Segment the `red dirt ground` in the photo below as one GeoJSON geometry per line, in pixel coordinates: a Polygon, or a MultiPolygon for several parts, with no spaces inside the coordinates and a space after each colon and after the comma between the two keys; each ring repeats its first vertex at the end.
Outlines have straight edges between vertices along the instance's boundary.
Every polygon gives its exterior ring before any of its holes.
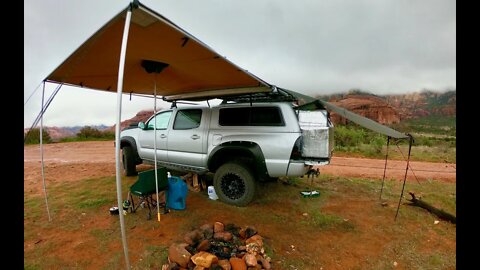
{"type": "MultiPolygon", "coordinates": [[[[324,211],[329,212],[341,211],[344,218],[353,220],[360,233],[352,234],[339,231],[322,232],[314,238],[309,237],[310,231],[298,231],[294,234],[284,232],[281,223],[259,224],[257,230],[267,239],[275,238],[272,248],[278,255],[287,254],[301,258],[308,257],[308,254],[318,254],[310,259],[313,265],[322,265],[323,269],[363,269],[372,267],[368,263],[368,258],[381,254],[387,242],[399,239],[394,233],[388,235],[376,230],[374,226],[394,226],[392,219],[385,220],[385,208],[377,208],[378,201],[361,198],[345,197],[338,195],[335,200],[325,206],[324,211]],[[291,245],[295,246],[296,250],[292,249],[291,245]]],[[[112,141],[105,142],[77,142],[48,144],[44,146],[45,173],[47,185],[61,181],[77,181],[83,179],[115,175],[114,159],[114,146],[112,141]]],[[[54,228],[45,228],[39,238],[43,241],[60,243],[53,252],[65,261],[71,259],[92,261],[87,269],[103,269],[106,263],[95,251],[95,238],[80,231],[64,233],[54,228]]],[[[128,234],[142,235],[129,240],[130,260],[135,261],[143,256],[134,250],[141,250],[146,242],[163,244],[167,246],[179,238],[179,223],[185,222],[185,216],[168,215],[162,222],[162,226],[156,229],[146,226],[135,226],[128,228],[128,234]]],[[[322,173],[341,176],[382,179],[384,161],[371,159],[334,157],[331,164],[320,168],[322,173]]],[[[251,218],[223,210],[204,197],[192,192],[187,199],[187,203],[192,211],[209,211],[204,215],[205,222],[224,221],[241,225],[251,225],[251,218]]],[[[42,188],[40,162],[40,151],[38,145],[29,145],[24,147],[24,195],[42,195],[42,188]]],[[[411,162],[411,166],[420,181],[433,178],[437,180],[456,183],[455,164],[421,162],[411,162]]],[[[430,235],[427,243],[417,249],[438,249],[455,252],[456,238],[446,240],[438,236],[433,229],[423,233],[430,235]]],[[[113,221],[110,215],[93,214],[79,216],[78,221],[86,231],[93,228],[104,228],[113,221]]],[[[404,179],[406,162],[388,161],[387,178],[404,179]]],[[[35,241],[24,241],[24,253],[33,252],[36,245],[35,241]]],[[[107,248],[113,250],[122,250],[120,240],[107,248]]],[[[394,269],[408,269],[399,260],[399,266],[394,269]]],[[[278,206],[280,212],[289,211],[283,206],[278,206]]],[[[414,176],[409,173],[408,181],[415,181],[414,176]]],[[[300,221],[303,213],[295,213],[300,221]]],[[[415,231],[419,229],[413,226],[407,230],[415,231]]],[[[34,224],[24,224],[26,229],[34,224]]],[[[120,237],[115,232],[113,237],[120,237]]]]}

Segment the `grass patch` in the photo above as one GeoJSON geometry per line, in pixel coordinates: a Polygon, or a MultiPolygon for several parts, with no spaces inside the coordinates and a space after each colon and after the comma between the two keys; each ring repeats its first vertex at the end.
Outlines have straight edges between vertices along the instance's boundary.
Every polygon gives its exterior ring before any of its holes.
{"type": "MultiPolygon", "coordinates": [[[[409,133],[413,135],[414,139],[411,159],[416,161],[447,162],[456,163],[456,117],[427,116],[422,118],[412,119],[391,126],[402,133],[409,133]]],[[[334,134],[335,142],[334,146],[335,152],[343,156],[347,155],[360,157],[377,158],[383,159],[385,157],[387,138],[383,135],[364,128],[352,123],[348,125],[339,125],[335,126],[334,134]]],[[[389,158],[397,160],[403,160],[404,158],[399,150],[392,144],[389,153],[389,158]]],[[[408,140],[400,140],[398,144],[405,157],[408,153],[408,140]]]]}
{"type": "Polygon", "coordinates": [[[167,262],[168,252],[168,247],[160,245],[161,246],[152,246],[148,245],[150,246],[146,246],[145,250],[141,256],[140,262],[135,266],[133,266],[133,269],[160,269],[163,264],[167,262]]]}
{"type": "Polygon", "coordinates": [[[36,196],[37,197],[24,197],[24,218],[30,217],[32,218],[36,218],[40,217],[43,213],[41,212],[46,212],[45,204],[45,200],[40,197],[36,196]]]}
{"type": "Polygon", "coordinates": [[[79,202],[76,206],[79,208],[97,208],[101,206],[105,205],[111,202],[111,200],[109,199],[103,198],[100,198],[96,199],[89,199],[79,202]]]}
{"type": "Polygon", "coordinates": [[[323,213],[316,209],[307,214],[309,214],[307,219],[300,222],[312,227],[323,229],[328,229],[332,228],[344,230],[349,231],[354,229],[354,225],[349,221],[338,216],[329,214],[323,213]]]}
{"type": "Polygon", "coordinates": [[[434,251],[429,254],[422,253],[419,247],[419,241],[411,240],[403,240],[398,242],[389,243],[385,246],[384,251],[381,256],[375,259],[370,259],[369,267],[366,269],[394,269],[393,262],[397,262],[399,269],[456,269],[456,257],[455,253],[449,253],[438,251],[434,251]]]}
{"type": "Polygon", "coordinates": [[[41,270],[40,265],[36,264],[30,264],[26,263],[28,264],[24,264],[24,270],[40,270],[40,268],[41,270]]]}
{"type": "Polygon", "coordinates": [[[111,270],[124,269],[125,267],[125,262],[123,256],[123,251],[118,251],[114,252],[110,251],[108,254],[108,258],[109,258],[106,266],[101,269],[104,270],[111,270]]]}
{"type": "Polygon", "coordinates": [[[99,250],[106,253],[108,252],[108,248],[107,247],[112,238],[112,236],[116,231],[112,229],[91,229],[89,233],[98,241],[99,245],[99,250]]]}

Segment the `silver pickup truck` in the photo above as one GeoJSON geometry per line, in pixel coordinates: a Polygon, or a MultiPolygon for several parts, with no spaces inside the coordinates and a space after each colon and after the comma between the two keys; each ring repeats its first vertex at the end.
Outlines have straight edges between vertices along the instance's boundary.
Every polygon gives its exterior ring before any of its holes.
{"type": "Polygon", "coordinates": [[[154,143],[156,147],[157,164],[176,171],[197,173],[201,175],[210,172],[214,173],[214,187],[219,198],[226,203],[239,206],[246,206],[255,196],[255,181],[261,181],[282,176],[302,176],[315,165],[329,164],[333,149],[333,127],[326,110],[306,111],[298,111],[290,102],[260,102],[258,103],[227,103],[212,107],[194,106],[168,109],[157,112],[156,117],[149,118],[146,123],[140,122],[137,128],[124,129],[121,133],[121,144],[124,168],[126,175],[136,175],[136,164],[154,164],[154,143]],[[156,126],[156,142],[154,142],[154,126],[156,126]]]}

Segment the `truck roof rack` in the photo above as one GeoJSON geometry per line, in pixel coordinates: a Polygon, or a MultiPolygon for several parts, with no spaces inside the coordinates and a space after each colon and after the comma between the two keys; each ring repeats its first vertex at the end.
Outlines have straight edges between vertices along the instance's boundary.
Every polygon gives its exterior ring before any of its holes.
{"type": "Polygon", "coordinates": [[[296,102],[297,98],[289,93],[280,89],[282,88],[273,87],[271,92],[265,92],[246,94],[231,96],[221,97],[222,101],[222,104],[231,103],[231,102],[238,103],[242,103],[265,102],[296,102]]]}

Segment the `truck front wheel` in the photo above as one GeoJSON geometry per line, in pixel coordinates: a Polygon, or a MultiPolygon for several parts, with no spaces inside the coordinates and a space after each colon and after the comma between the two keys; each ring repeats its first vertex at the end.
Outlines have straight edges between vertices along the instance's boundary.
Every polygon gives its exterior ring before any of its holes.
{"type": "Polygon", "coordinates": [[[130,146],[124,146],[122,149],[122,160],[124,171],[126,176],[134,176],[138,174],[136,170],[135,157],[133,148],[130,146]]]}
{"type": "Polygon", "coordinates": [[[240,163],[232,162],[224,164],[218,168],[214,176],[214,185],[216,193],[220,199],[222,201],[228,204],[239,206],[245,206],[253,200],[255,193],[255,180],[251,172],[248,167],[240,163]]]}

